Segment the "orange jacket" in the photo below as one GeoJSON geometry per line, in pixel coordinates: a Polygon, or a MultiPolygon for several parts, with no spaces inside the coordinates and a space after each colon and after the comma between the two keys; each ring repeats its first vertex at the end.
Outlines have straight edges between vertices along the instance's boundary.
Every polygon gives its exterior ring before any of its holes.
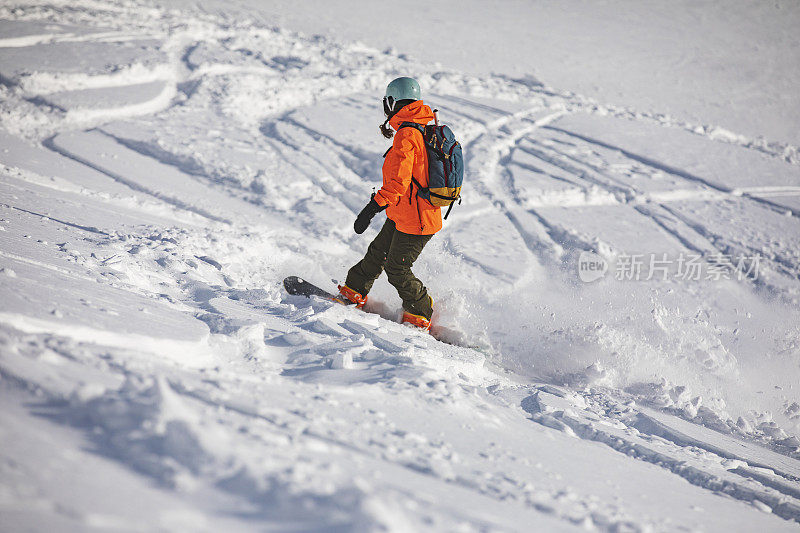
{"type": "Polygon", "coordinates": [[[418,100],[402,108],[388,123],[397,131],[394,137],[393,144],[386,156],[382,167],[383,183],[382,187],[376,194],[374,199],[380,206],[387,206],[387,217],[395,222],[397,230],[403,233],[421,235],[434,234],[442,228],[441,208],[434,206],[427,201],[417,197],[417,188],[411,180],[412,175],[423,188],[428,186],[428,162],[422,134],[413,127],[398,129],[403,122],[412,122],[425,125],[434,119],[431,108],[418,100]]]}

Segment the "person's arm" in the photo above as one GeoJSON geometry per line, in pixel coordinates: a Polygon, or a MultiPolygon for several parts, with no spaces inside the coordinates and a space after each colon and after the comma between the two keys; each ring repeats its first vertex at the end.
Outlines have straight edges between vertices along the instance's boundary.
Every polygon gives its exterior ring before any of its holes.
{"type": "Polygon", "coordinates": [[[415,154],[415,145],[412,139],[414,128],[402,128],[395,136],[392,148],[385,158],[382,170],[383,178],[383,185],[373,198],[379,206],[396,205],[408,189],[411,183],[415,154]]]}

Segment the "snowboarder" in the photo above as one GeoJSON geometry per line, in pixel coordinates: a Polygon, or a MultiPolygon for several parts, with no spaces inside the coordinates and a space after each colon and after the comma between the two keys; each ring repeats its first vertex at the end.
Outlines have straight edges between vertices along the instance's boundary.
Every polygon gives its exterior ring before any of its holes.
{"type": "Polygon", "coordinates": [[[369,246],[365,257],[349,270],[344,285],[339,286],[340,295],[360,308],[366,304],[368,291],[384,269],[389,281],[397,290],[403,304],[403,322],[429,331],[433,308],[433,300],[423,284],[411,271],[411,267],[433,235],[442,228],[441,209],[418,197],[414,191],[412,175],[423,188],[428,186],[428,161],[422,133],[414,127],[400,127],[407,122],[426,125],[434,119],[434,113],[421,99],[421,91],[418,81],[408,77],[400,77],[388,84],[383,101],[383,108],[386,119],[380,127],[381,132],[388,140],[394,136],[392,147],[386,153],[382,169],[383,183],[381,188],[358,215],[354,224],[356,234],[362,234],[376,214],[386,209],[387,219],[379,233],[369,246]]]}

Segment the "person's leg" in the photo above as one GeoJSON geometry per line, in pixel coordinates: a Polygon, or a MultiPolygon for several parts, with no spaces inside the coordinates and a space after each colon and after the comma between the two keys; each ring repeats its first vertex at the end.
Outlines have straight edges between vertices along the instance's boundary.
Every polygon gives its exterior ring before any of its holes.
{"type": "Polygon", "coordinates": [[[371,243],[364,258],[351,268],[348,272],[345,284],[347,287],[359,293],[364,297],[369,292],[374,282],[380,275],[384,268],[386,262],[386,258],[391,245],[393,236],[396,232],[395,223],[391,220],[387,218],[386,222],[376,237],[371,243]]]}
{"type": "Polygon", "coordinates": [[[432,302],[424,285],[412,272],[411,268],[432,235],[415,235],[407,234],[396,231],[386,258],[385,269],[389,281],[396,289],[403,302],[404,310],[413,314],[423,316],[429,321],[433,313],[432,302]]]}

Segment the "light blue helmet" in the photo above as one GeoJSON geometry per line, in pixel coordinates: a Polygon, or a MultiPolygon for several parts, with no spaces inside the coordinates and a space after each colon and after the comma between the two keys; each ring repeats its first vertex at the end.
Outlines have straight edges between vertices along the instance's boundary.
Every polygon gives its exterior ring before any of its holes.
{"type": "Polygon", "coordinates": [[[415,79],[408,77],[399,77],[390,82],[387,86],[385,96],[387,97],[391,97],[395,102],[401,100],[412,100],[416,101],[421,99],[421,91],[419,83],[415,79]]]}
{"type": "Polygon", "coordinates": [[[386,119],[380,127],[381,132],[384,137],[390,139],[393,135],[393,130],[386,125],[389,121],[402,107],[397,103],[400,102],[405,105],[402,101],[416,101],[421,99],[421,90],[419,84],[415,79],[408,77],[400,77],[391,81],[387,86],[385,95],[383,98],[383,109],[386,119]]]}

